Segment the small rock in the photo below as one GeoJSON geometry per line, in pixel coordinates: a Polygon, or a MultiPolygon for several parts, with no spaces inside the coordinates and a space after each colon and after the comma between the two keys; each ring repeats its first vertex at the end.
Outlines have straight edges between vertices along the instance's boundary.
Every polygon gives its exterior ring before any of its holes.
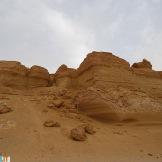
{"type": "Polygon", "coordinates": [[[93,126],[89,124],[83,124],[82,127],[84,128],[86,133],[91,134],[92,134],[96,133],[93,126]]]}
{"type": "Polygon", "coordinates": [[[53,109],[55,107],[54,104],[50,104],[49,103],[48,108],[53,109]]]}
{"type": "Polygon", "coordinates": [[[43,125],[46,127],[60,127],[60,123],[52,121],[53,120],[48,120],[50,121],[45,121],[43,125]]]}
{"type": "Polygon", "coordinates": [[[153,154],[149,153],[148,152],[148,156],[153,156],[153,154]]]}
{"type": "Polygon", "coordinates": [[[54,102],[54,106],[58,108],[60,108],[63,104],[64,102],[60,100],[55,100],[54,102]]]}
{"type": "Polygon", "coordinates": [[[87,138],[85,130],[83,127],[78,127],[71,130],[71,136],[73,140],[78,141],[85,141],[87,138]]]}
{"type": "Polygon", "coordinates": [[[6,103],[0,103],[0,114],[2,114],[7,113],[12,111],[13,110],[9,107],[8,107],[6,103]]]}
{"type": "Polygon", "coordinates": [[[122,132],[114,131],[113,130],[113,134],[122,135],[124,134],[122,132]]]}

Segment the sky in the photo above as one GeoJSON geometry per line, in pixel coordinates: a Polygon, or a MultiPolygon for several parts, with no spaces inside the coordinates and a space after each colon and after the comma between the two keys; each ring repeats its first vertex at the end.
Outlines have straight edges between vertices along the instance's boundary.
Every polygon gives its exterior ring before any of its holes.
{"type": "Polygon", "coordinates": [[[0,60],[17,60],[29,67],[33,65],[39,65],[47,68],[51,73],[56,71],[61,64],[65,64],[76,69],[86,56],[86,55],[92,51],[108,51],[130,62],[130,64],[140,61],[145,58],[152,62],[153,68],[156,70],[162,70],[162,0],[0,0],[0,60]]]}

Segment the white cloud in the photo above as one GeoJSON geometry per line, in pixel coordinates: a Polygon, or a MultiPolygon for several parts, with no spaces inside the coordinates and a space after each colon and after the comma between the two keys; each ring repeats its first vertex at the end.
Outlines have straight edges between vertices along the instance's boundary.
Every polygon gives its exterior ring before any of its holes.
{"type": "Polygon", "coordinates": [[[119,56],[126,59],[132,63],[136,61],[140,60],[144,57],[153,62],[154,69],[162,69],[162,48],[161,44],[162,40],[162,0],[122,0],[115,0],[117,1],[109,0],[97,0],[90,1],[84,0],[70,0],[70,4],[68,0],[27,0],[0,0],[0,59],[15,60],[19,60],[29,66],[36,64],[44,66],[48,68],[52,73],[56,70],[60,64],[66,64],[73,67],[77,67],[89,51],[96,50],[112,51],[119,56]]]}
{"type": "Polygon", "coordinates": [[[60,61],[64,61],[72,65],[73,66],[75,66],[80,63],[80,57],[82,57],[87,51],[93,47],[94,38],[92,34],[89,32],[85,30],[83,26],[79,26],[79,24],[77,24],[77,22],[70,20],[64,13],[54,10],[49,10],[45,13],[44,17],[44,21],[47,22],[48,27],[51,32],[51,38],[57,47],[59,47],[60,50],[57,56],[62,58],[61,54],[64,53],[64,56],[62,60],[60,61]]]}

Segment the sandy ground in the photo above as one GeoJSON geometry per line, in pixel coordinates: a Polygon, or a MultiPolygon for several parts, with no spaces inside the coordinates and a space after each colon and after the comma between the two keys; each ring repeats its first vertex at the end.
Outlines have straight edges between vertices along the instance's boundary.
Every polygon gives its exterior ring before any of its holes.
{"type": "Polygon", "coordinates": [[[150,122],[112,123],[100,122],[82,115],[76,116],[76,114],[67,114],[57,111],[48,109],[45,102],[30,95],[12,93],[14,94],[0,94],[0,99],[11,105],[14,111],[9,113],[0,115],[0,152],[11,157],[11,162],[162,162],[162,122],[150,122]],[[94,125],[96,132],[94,135],[88,135],[88,139],[83,142],[77,142],[72,140],[69,135],[71,129],[85,122],[94,125]],[[49,119],[53,119],[61,124],[61,128],[47,128],[43,126],[43,122],[49,119]],[[45,108],[48,112],[44,112],[45,108]]]}

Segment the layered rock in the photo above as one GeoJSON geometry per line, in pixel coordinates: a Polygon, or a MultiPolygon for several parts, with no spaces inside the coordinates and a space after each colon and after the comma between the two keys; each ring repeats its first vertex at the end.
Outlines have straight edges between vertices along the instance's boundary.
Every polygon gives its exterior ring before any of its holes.
{"type": "Polygon", "coordinates": [[[79,74],[80,74],[91,68],[95,66],[106,67],[121,68],[128,69],[130,66],[128,62],[118,57],[113,55],[112,53],[108,52],[98,52],[94,51],[91,53],[89,53],[82,63],[80,65],[77,71],[78,73],[79,74]]]}
{"type": "Polygon", "coordinates": [[[64,64],[60,66],[54,75],[54,80],[57,86],[64,87],[64,88],[69,87],[71,87],[73,84],[73,78],[72,80],[73,76],[77,75],[76,74],[76,70],[71,68],[69,68],[65,65],[64,64]]]}
{"type": "Polygon", "coordinates": [[[80,87],[81,86],[88,87],[93,85],[98,86],[107,85],[108,87],[111,83],[122,82],[129,82],[126,80],[130,79],[128,78],[130,71],[129,73],[130,66],[128,62],[107,52],[91,52],[93,53],[88,54],[77,70],[77,78],[75,83],[80,87]],[[125,74],[127,75],[122,75],[125,74]]]}
{"type": "Polygon", "coordinates": [[[24,77],[25,79],[28,72],[28,69],[19,62],[13,61],[1,61],[0,64],[0,84],[2,85],[14,87],[19,86],[23,86],[21,87],[25,86],[24,81],[24,77]]]}
{"type": "MultiPolygon", "coordinates": [[[[47,70],[39,66],[34,66],[29,69],[17,62],[11,61],[0,61],[0,85],[2,85],[19,88],[46,87],[50,85],[57,91],[58,96],[62,96],[68,105],[76,107],[78,111],[95,118],[108,121],[111,120],[129,120],[154,119],[158,120],[162,119],[162,82],[162,72],[154,71],[150,62],[145,59],[141,62],[133,64],[131,68],[128,62],[107,52],[93,52],[87,55],[87,56],[81,64],[78,69],[69,68],[65,65],[61,65],[55,74],[49,74],[47,70]],[[72,96],[68,96],[60,95],[59,90],[71,90],[72,96]]],[[[59,107],[59,109],[65,108],[66,103],[61,106],[56,106],[56,100],[55,103],[48,107],[59,107]]]]}
{"type": "Polygon", "coordinates": [[[144,76],[142,77],[157,78],[162,79],[162,77],[161,72],[156,71],[152,70],[152,66],[151,62],[147,61],[149,60],[144,59],[143,60],[142,62],[134,63],[131,68],[132,72],[137,75],[144,76]]]}
{"type": "Polygon", "coordinates": [[[115,56],[110,53],[102,53],[94,52],[89,54],[77,70],[77,76],[75,79],[76,87],[82,87],[82,91],[78,91],[78,95],[76,101],[77,106],[78,110],[88,115],[96,118],[102,120],[130,120],[153,119],[160,120],[162,115],[162,102],[158,99],[162,97],[162,87],[160,86],[162,83],[162,79],[160,73],[152,70],[152,66],[150,62],[144,59],[143,62],[137,64],[130,68],[129,63],[115,56]],[[160,97],[151,97],[156,95],[160,97]],[[156,114],[160,114],[159,118],[156,114]]]}
{"type": "Polygon", "coordinates": [[[152,65],[148,60],[144,59],[143,60],[143,61],[138,63],[134,63],[132,66],[132,67],[142,69],[140,68],[148,69],[152,69],[152,65]]]}
{"type": "Polygon", "coordinates": [[[2,85],[17,88],[27,88],[34,87],[47,86],[49,81],[49,74],[47,70],[43,68],[38,66],[34,66],[30,69],[26,67],[19,62],[13,61],[1,61],[0,64],[0,85],[2,85]]]}
{"type": "Polygon", "coordinates": [[[29,87],[45,87],[49,85],[50,77],[49,72],[44,68],[43,67],[34,65],[34,66],[31,67],[27,75],[27,77],[28,83],[27,83],[29,87]]]}
{"type": "Polygon", "coordinates": [[[146,92],[136,91],[132,90],[134,89],[128,89],[120,87],[120,88],[103,89],[99,89],[95,87],[90,87],[90,88],[83,90],[79,92],[76,101],[77,107],[80,112],[82,112],[87,115],[102,121],[125,121],[129,120],[133,121],[138,120],[162,120],[162,103],[160,103],[157,99],[150,97],[146,92]]]}
{"type": "Polygon", "coordinates": [[[7,72],[15,74],[21,74],[19,75],[25,76],[27,74],[28,70],[26,67],[19,62],[15,61],[0,61],[0,70],[1,72],[5,71],[9,71],[7,72]]]}

